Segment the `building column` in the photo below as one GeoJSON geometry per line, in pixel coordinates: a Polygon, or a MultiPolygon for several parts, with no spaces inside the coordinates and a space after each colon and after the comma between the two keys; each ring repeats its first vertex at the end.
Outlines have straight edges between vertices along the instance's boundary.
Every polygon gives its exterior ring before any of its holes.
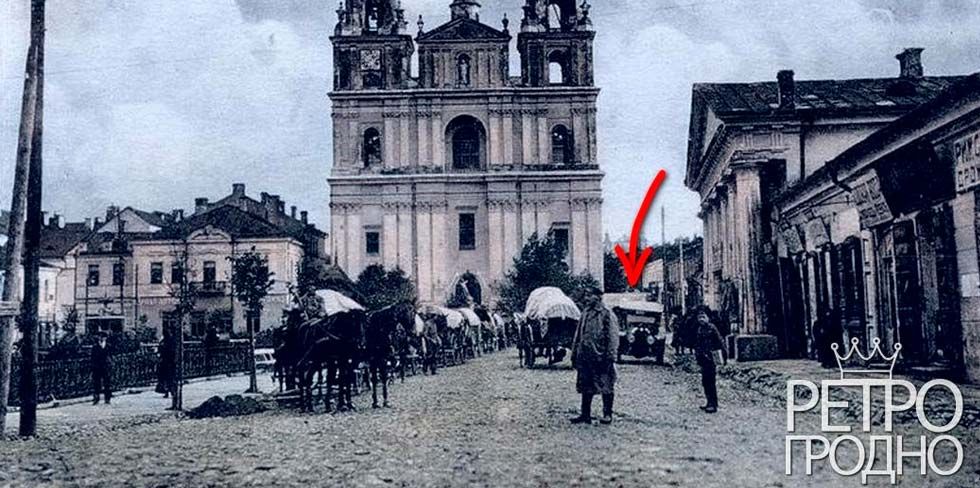
{"type": "Polygon", "coordinates": [[[418,166],[431,166],[430,153],[429,149],[432,143],[429,129],[431,114],[420,112],[417,119],[418,131],[418,166]]]}
{"type": "Polygon", "coordinates": [[[959,194],[952,202],[954,228],[960,288],[960,323],[963,342],[963,355],[966,374],[971,382],[980,382],[980,251],[978,251],[980,236],[980,187],[976,187],[971,191],[959,194]]]}
{"type": "Polygon", "coordinates": [[[432,251],[430,277],[430,285],[432,300],[441,301],[445,300],[446,288],[450,285],[446,282],[452,277],[447,276],[447,269],[445,255],[445,251],[449,246],[449,241],[447,221],[448,217],[448,204],[444,202],[438,202],[432,206],[431,221],[432,251]]]}
{"type": "Polygon", "coordinates": [[[407,275],[411,276],[413,272],[412,233],[412,209],[410,203],[406,202],[400,202],[397,206],[397,223],[398,229],[397,256],[397,264],[407,275]]]}
{"type": "Polygon", "coordinates": [[[351,276],[358,276],[363,269],[363,262],[362,257],[364,253],[363,240],[363,230],[361,214],[361,205],[355,204],[350,206],[350,211],[347,216],[347,252],[349,261],[347,273],[351,276]]]}
{"type": "Polygon", "coordinates": [[[431,150],[433,166],[439,168],[445,168],[446,164],[445,158],[444,131],[441,112],[433,112],[431,120],[431,129],[432,145],[431,150]]]}
{"type": "Polygon", "coordinates": [[[503,277],[505,268],[504,258],[505,232],[504,219],[502,207],[502,202],[494,201],[488,201],[488,229],[489,233],[488,238],[489,247],[488,252],[489,259],[490,281],[494,282],[499,280],[503,277]]]}
{"type": "Polygon", "coordinates": [[[433,299],[431,281],[431,269],[434,251],[433,247],[431,227],[431,203],[422,203],[416,207],[416,224],[417,246],[416,250],[417,254],[418,274],[415,278],[419,298],[423,301],[431,302],[433,299]]]}
{"type": "Polygon", "coordinates": [[[399,237],[398,226],[398,217],[396,204],[391,203],[386,203],[382,205],[383,211],[383,215],[382,220],[383,224],[382,233],[382,262],[386,269],[393,268],[398,262],[398,241],[399,237]]]}
{"type": "Polygon", "coordinates": [[[604,262],[602,244],[602,215],[601,210],[602,202],[601,198],[594,198],[589,201],[587,206],[589,263],[588,268],[593,277],[597,279],[602,289],[603,278],[604,262]]]}
{"type": "Polygon", "coordinates": [[[546,110],[543,109],[538,112],[537,119],[537,123],[538,133],[537,137],[538,147],[537,151],[538,155],[538,164],[548,164],[551,162],[550,153],[550,143],[551,141],[549,123],[546,110]]]}
{"type": "Polygon", "coordinates": [[[589,159],[587,152],[588,147],[585,128],[584,109],[576,108],[571,110],[573,115],[572,124],[572,133],[574,152],[573,160],[585,163],[589,159]]]}
{"type": "Polygon", "coordinates": [[[550,230],[551,225],[550,206],[548,202],[541,202],[535,206],[535,224],[536,231],[539,237],[543,237],[547,235],[550,230]]]}
{"type": "Polygon", "coordinates": [[[535,219],[535,214],[537,203],[529,200],[521,201],[520,212],[521,224],[521,243],[525,242],[537,231],[535,219]]]}
{"type": "Polygon", "coordinates": [[[407,111],[399,114],[400,136],[399,143],[400,151],[400,157],[399,166],[403,167],[407,167],[411,166],[411,119],[407,111]]]}
{"type": "Polygon", "coordinates": [[[588,227],[586,207],[587,200],[581,199],[574,199],[571,203],[571,268],[573,272],[577,274],[588,270],[588,227]]]}
{"type": "Polygon", "coordinates": [[[596,111],[595,107],[591,107],[588,109],[587,118],[588,122],[587,137],[589,148],[589,157],[588,164],[597,164],[598,159],[597,154],[598,149],[597,142],[597,130],[596,111]]]}
{"type": "Polygon", "coordinates": [[[346,226],[346,205],[332,202],[331,206],[331,254],[333,257],[336,265],[345,270],[348,268],[346,256],[346,246],[347,242],[345,226],[346,226]]]}
{"type": "Polygon", "coordinates": [[[397,127],[397,120],[394,113],[384,113],[384,133],[383,140],[384,168],[397,168],[399,163],[395,160],[398,156],[397,150],[397,140],[400,136],[397,127]]]}
{"type": "Polygon", "coordinates": [[[489,112],[490,133],[489,147],[490,157],[489,166],[495,166],[503,163],[502,159],[501,116],[500,111],[492,108],[489,112]]]}
{"type": "Polygon", "coordinates": [[[509,201],[507,202],[502,202],[504,243],[504,272],[506,273],[514,257],[516,257],[521,250],[524,244],[519,229],[520,225],[517,206],[516,202],[509,201]]]}
{"type": "Polygon", "coordinates": [[[526,109],[521,110],[522,120],[522,165],[528,165],[535,164],[533,155],[534,151],[533,140],[533,121],[530,110],[526,109]]]}
{"type": "Polygon", "coordinates": [[[354,116],[349,115],[347,119],[348,130],[345,138],[342,142],[341,147],[346,147],[346,162],[353,167],[361,168],[364,165],[360,162],[362,158],[360,152],[361,150],[362,136],[358,129],[358,119],[354,116]]]}
{"type": "Polygon", "coordinates": [[[736,275],[741,279],[743,286],[742,312],[744,323],[742,331],[747,334],[766,334],[762,305],[763,301],[762,288],[759,284],[761,270],[757,269],[757,259],[762,243],[757,241],[760,235],[757,216],[761,198],[759,173],[757,167],[736,168],[735,178],[736,192],[734,206],[736,217],[734,231],[736,247],[736,275]]]}
{"type": "Polygon", "coordinates": [[[506,110],[503,114],[503,163],[508,166],[514,166],[514,129],[513,125],[514,119],[514,110],[506,110]]]}

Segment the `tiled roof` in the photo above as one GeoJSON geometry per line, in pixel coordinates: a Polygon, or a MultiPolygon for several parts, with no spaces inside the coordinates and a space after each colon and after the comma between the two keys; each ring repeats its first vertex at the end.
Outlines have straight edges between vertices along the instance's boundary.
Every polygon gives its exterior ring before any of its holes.
{"type": "Polygon", "coordinates": [[[504,41],[510,38],[508,34],[474,20],[463,17],[459,17],[430,31],[422,33],[418,36],[417,40],[421,42],[430,41],[457,41],[480,40],[499,40],[504,41]]]}
{"type": "MultiPolygon", "coordinates": [[[[874,110],[888,111],[892,109],[910,108],[915,107],[931,99],[937,94],[963,78],[962,76],[931,76],[918,78],[880,78],[837,80],[801,80],[795,82],[796,98],[796,110],[849,111],[874,110]]],[[[733,83],[700,83],[694,85],[694,94],[701,97],[716,115],[764,114],[778,111],[778,84],[774,82],[733,83]]]]}

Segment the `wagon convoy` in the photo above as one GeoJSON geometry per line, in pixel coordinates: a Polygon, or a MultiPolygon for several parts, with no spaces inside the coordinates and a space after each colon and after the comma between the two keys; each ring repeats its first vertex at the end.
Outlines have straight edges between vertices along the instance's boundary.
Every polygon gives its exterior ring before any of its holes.
{"type": "Polygon", "coordinates": [[[332,411],[334,394],[337,398],[336,409],[353,410],[352,396],[360,392],[361,385],[366,386],[372,391],[372,407],[389,406],[388,386],[393,379],[392,372],[397,372],[403,381],[406,374],[415,374],[421,361],[423,373],[427,370],[434,374],[438,367],[458,365],[473,357],[507,347],[509,342],[504,325],[485,309],[451,309],[429,304],[416,307],[414,303],[402,302],[374,311],[368,311],[357,302],[334,290],[321,290],[296,300],[296,306],[285,312],[285,324],[275,331],[275,377],[281,386],[277,399],[282,403],[297,403],[305,410],[312,410],[318,398],[322,400],[326,411],[332,411]],[[377,395],[381,389],[381,403],[377,395]]]}

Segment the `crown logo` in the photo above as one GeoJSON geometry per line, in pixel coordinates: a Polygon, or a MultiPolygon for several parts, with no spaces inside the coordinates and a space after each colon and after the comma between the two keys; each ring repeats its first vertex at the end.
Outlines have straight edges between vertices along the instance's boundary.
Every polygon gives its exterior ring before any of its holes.
{"type": "Polygon", "coordinates": [[[893,348],[893,354],[889,356],[885,355],[880,346],[881,340],[875,337],[872,341],[872,349],[868,355],[862,354],[859,350],[859,338],[851,338],[851,347],[844,356],[839,353],[839,345],[836,343],[830,344],[836,358],[842,379],[845,379],[845,375],[859,375],[868,376],[887,375],[888,380],[892,379],[895,364],[902,348],[901,343],[896,343],[893,348]]]}

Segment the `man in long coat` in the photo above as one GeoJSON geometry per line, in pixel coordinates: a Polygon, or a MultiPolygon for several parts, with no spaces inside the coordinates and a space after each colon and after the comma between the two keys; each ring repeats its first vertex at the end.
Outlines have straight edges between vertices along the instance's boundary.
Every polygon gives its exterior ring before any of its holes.
{"type": "Polygon", "coordinates": [[[98,404],[100,399],[100,393],[104,396],[104,400],[107,405],[111,402],[111,355],[106,334],[100,331],[98,341],[92,348],[91,355],[91,367],[93,380],[94,392],[93,404],[98,404]]]}
{"type": "Polygon", "coordinates": [[[587,292],[586,303],[573,341],[571,361],[577,372],[577,391],[582,395],[581,412],[579,416],[571,419],[572,424],[591,423],[591,406],[594,395],[601,394],[603,402],[603,415],[600,422],[608,425],[612,420],[614,389],[616,374],[614,363],[619,345],[619,329],[617,320],[609,310],[602,303],[600,290],[593,288],[587,292]]]}

